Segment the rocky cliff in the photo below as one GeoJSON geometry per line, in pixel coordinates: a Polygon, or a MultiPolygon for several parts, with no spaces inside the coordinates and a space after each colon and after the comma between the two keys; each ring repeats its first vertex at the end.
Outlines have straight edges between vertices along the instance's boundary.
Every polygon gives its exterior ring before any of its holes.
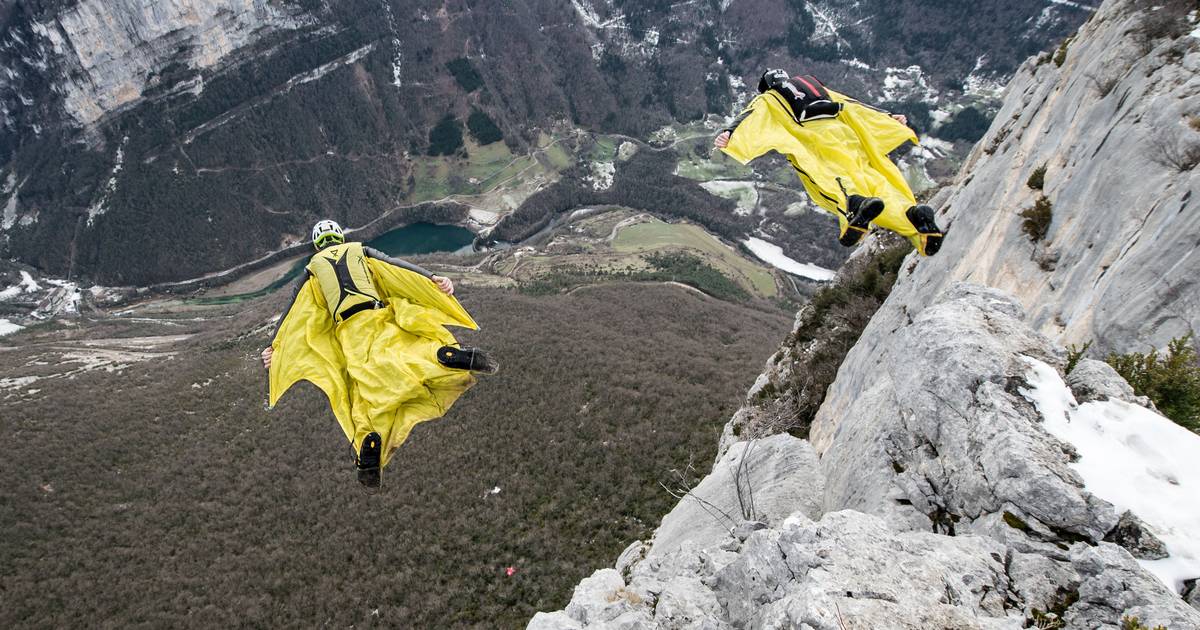
{"type": "Polygon", "coordinates": [[[1191,607],[1200,573],[1200,521],[1188,506],[1200,492],[1200,439],[1141,407],[1128,385],[1105,364],[1085,359],[1067,375],[1065,344],[1094,340],[1103,349],[1144,349],[1196,328],[1199,223],[1188,205],[1195,187],[1197,127],[1192,125],[1200,50],[1188,6],[1111,0],[1058,52],[1027,61],[1010,85],[1000,114],[951,189],[934,200],[950,235],[937,258],[905,260],[892,292],[847,354],[805,440],[784,434],[749,440],[742,429],[747,413],[770,413],[769,400],[795,382],[796,356],[787,344],[771,361],[728,428],[712,473],[695,487],[676,488],[682,499],[649,542],[633,544],[616,563],[580,583],[566,610],[536,615],[529,628],[1118,628],[1126,617],[1175,629],[1200,627],[1200,612],[1191,607]],[[1050,222],[1028,228],[1021,213],[1042,195],[1053,204],[1050,222]],[[1045,164],[1043,183],[1029,176],[1045,164]]]}

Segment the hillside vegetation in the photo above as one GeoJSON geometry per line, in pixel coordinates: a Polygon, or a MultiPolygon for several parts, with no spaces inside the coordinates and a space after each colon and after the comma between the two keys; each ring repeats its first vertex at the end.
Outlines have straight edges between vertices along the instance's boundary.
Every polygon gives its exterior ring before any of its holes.
{"type": "Polygon", "coordinates": [[[267,384],[256,353],[267,342],[265,322],[288,296],[280,294],[240,307],[216,307],[169,315],[138,309],[149,321],[86,322],[78,334],[52,325],[24,333],[19,346],[2,346],[0,472],[8,482],[0,507],[0,590],[5,593],[0,626],[28,628],[97,625],[188,627],[274,626],[519,627],[537,610],[565,606],[572,585],[634,540],[648,535],[674,500],[656,484],[672,470],[711,460],[721,425],[790,324],[787,315],[729,304],[668,285],[618,284],[583,289],[568,295],[533,297],[498,289],[462,288],[462,300],[485,329],[463,339],[491,349],[503,364],[500,374],[480,381],[443,420],[419,425],[386,472],[382,493],[366,496],[354,480],[349,449],[318,389],[301,384],[272,413],[262,410],[267,384]],[[156,352],[83,371],[77,357],[103,355],[112,344],[144,344],[147,334],[187,337],[156,352]],[[72,379],[47,375],[77,369],[72,379]],[[40,373],[42,381],[12,380],[40,373]]]}

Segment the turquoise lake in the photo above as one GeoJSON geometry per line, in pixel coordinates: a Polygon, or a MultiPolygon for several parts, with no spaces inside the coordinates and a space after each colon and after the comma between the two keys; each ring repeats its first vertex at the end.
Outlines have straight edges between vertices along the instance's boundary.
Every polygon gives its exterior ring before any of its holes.
{"type": "MultiPolygon", "coordinates": [[[[407,255],[447,252],[455,252],[461,250],[469,252],[475,237],[473,233],[462,227],[451,225],[440,225],[428,223],[415,223],[389,231],[365,244],[393,257],[402,258],[407,255]]],[[[194,298],[188,301],[204,304],[233,303],[262,296],[289,285],[297,278],[308,263],[308,259],[304,258],[296,263],[288,273],[263,289],[249,293],[210,298],[194,298]]]]}

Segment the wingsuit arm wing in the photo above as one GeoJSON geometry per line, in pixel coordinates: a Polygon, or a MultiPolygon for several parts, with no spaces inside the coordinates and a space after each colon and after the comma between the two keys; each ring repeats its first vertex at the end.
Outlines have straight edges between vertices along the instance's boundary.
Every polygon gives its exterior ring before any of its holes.
{"type": "Polygon", "coordinates": [[[745,164],[775,148],[777,143],[773,141],[778,131],[777,126],[766,103],[761,95],[751,102],[740,116],[727,145],[722,151],[740,163],[745,164]]]}
{"type": "Polygon", "coordinates": [[[844,103],[846,108],[853,110],[850,119],[857,128],[860,137],[873,145],[871,148],[881,155],[886,155],[906,142],[919,143],[916,133],[909,127],[893,118],[891,114],[883,110],[867,105],[845,95],[830,90],[831,96],[836,100],[844,103]]]}
{"type": "Polygon", "coordinates": [[[276,323],[275,331],[271,339],[273,340],[278,337],[279,332],[285,320],[292,309],[310,277],[311,273],[305,270],[303,275],[295,282],[291,299],[276,323]]]}
{"type": "Polygon", "coordinates": [[[405,270],[411,271],[427,278],[432,278],[433,273],[420,266],[397,258],[391,257],[376,249],[364,246],[363,251],[366,257],[382,261],[405,270]]]}
{"type": "MultiPolygon", "coordinates": [[[[444,326],[458,326],[478,330],[478,325],[461,305],[455,297],[443,294],[429,278],[415,271],[393,265],[375,258],[368,258],[367,261],[382,297],[386,300],[401,299],[426,308],[429,317],[422,317],[423,323],[444,326]]],[[[414,322],[405,326],[416,326],[414,322]]]]}
{"type": "Polygon", "coordinates": [[[336,417],[343,427],[349,426],[350,414],[348,379],[344,354],[334,334],[334,325],[318,283],[312,278],[307,278],[302,284],[294,302],[282,319],[272,345],[274,352],[269,372],[269,406],[274,406],[279,399],[292,385],[301,380],[309,380],[325,393],[336,417]]]}

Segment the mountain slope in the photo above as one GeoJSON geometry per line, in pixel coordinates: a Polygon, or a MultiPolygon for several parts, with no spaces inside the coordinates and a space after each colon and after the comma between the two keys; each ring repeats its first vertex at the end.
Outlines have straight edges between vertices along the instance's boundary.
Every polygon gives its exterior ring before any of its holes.
{"type": "Polygon", "coordinates": [[[0,39],[0,205],[4,213],[0,251],[54,275],[124,285],[190,278],[251,260],[303,235],[306,225],[325,215],[357,227],[414,198],[421,154],[473,151],[430,135],[440,123],[450,136],[473,116],[484,116],[514,151],[523,152],[545,131],[574,126],[641,136],[672,122],[728,115],[766,64],[807,67],[854,94],[887,101],[931,125],[931,106],[951,115],[957,102],[976,102],[972,85],[1007,76],[1020,57],[1058,41],[1088,14],[1087,3],[1018,2],[964,16],[954,3],[874,2],[838,10],[834,4],[755,0],[728,3],[614,2],[369,0],[329,3],[310,0],[224,0],[214,3],[57,0],[5,4],[0,39]],[[993,48],[986,60],[965,51],[982,43],[993,48]],[[793,33],[782,24],[812,24],[793,33]]]}
{"type": "Polygon", "coordinates": [[[936,200],[951,234],[937,258],[905,260],[891,293],[846,355],[804,440],[789,435],[751,436],[750,419],[791,413],[785,398],[806,379],[802,352],[786,343],[771,361],[726,429],[712,474],[686,492],[650,541],[633,544],[615,563],[581,583],[565,610],[536,615],[529,628],[642,627],[1118,628],[1126,617],[1174,628],[1200,626],[1200,613],[1178,595],[1195,591],[1200,572],[1200,525],[1185,507],[1200,488],[1195,462],[1200,438],[1137,406],[1145,404],[1107,364],[1085,359],[1069,374],[1064,343],[1094,338],[1106,349],[1144,348],[1188,329],[1197,267],[1189,262],[1200,232],[1193,215],[1180,211],[1196,186],[1190,166],[1155,164],[1152,137],[1161,130],[1186,153],[1194,132],[1180,113],[1188,111],[1200,49],[1186,3],[1150,9],[1137,2],[1110,0],[1057,58],[1032,59],[1021,68],[992,127],[961,172],[958,185],[936,200]],[[1022,230],[1021,204],[1034,202],[1028,175],[1046,163],[1044,193],[1054,201],[1047,239],[1034,244],[1022,230]],[[1096,432],[1104,449],[1069,442],[1063,425],[1096,432]],[[1117,486],[1126,479],[1139,479],[1134,501],[1117,486]],[[1092,470],[1122,471],[1098,482],[1092,470]],[[1177,254],[1151,263],[1150,250],[1177,254]],[[1059,254],[1057,262],[1037,259],[1049,249],[1059,254]]]}

